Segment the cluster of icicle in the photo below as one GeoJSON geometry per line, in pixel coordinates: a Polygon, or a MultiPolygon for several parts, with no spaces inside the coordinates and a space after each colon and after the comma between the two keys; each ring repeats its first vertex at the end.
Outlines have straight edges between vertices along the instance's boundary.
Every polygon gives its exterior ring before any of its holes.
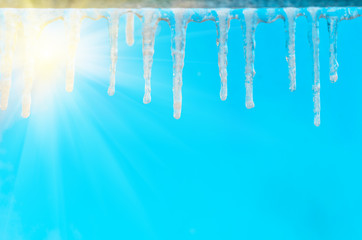
{"type": "Polygon", "coordinates": [[[295,44],[296,18],[304,15],[308,21],[310,29],[310,41],[313,54],[314,70],[313,94],[314,108],[314,122],[315,126],[320,126],[320,85],[319,62],[319,18],[326,18],[328,22],[330,46],[330,80],[335,83],[338,77],[337,72],[337,26],[340,21],[359,17],[362,12],[362,8],[292,8],[260,9],[246,8],[248,9],[0,9],[0,90],[1,94],[0,107],[3,111],[7,108],[11,82],[13,56],[19,27],[21,28],[26,40],[25,44],[24,85],[22,103],[22,117],[27,118],[30,114],[32,84],[34,80],[34,44],[43,28],[48,24],[59,19],[64,20],[67,37],[67,49],[66,90],[71,92],[74,86],[75,58],[77,48],[80,38],[81,21],[85,18],[97,19],[104,18],[108,19],[111,50],[111,73],[108,94],[112,96],[115,92],[116,74],[116,67],[118,52],[119,19],[122,15],[126,15],[126,41],[128,45],[133,45],[134,15],[142,20],[143,52],[145,91],[143,102],[147,104],[151,101],[151,73],[154,51],[155,35],[158,23],[162,20],[168,22],[171,28],[171,51],[173,62],[173,98],[174,116],[177,120],[181,116],[182,96],[182,73],[184,64],[187,24],[192,21],[199,22],[210,20],[216,22],[217,34],[218,61],[221,84],[220,97],[222,101],[227,99],[227,59],[228,49],[227,44],[230,19],[240,19],[244,38],[245,76],[246,97],[245,102],[247,108],[254,108],[253,93],[253,88],[255,49],[255,33],[258,23],[271,23],[280,18],[285,21],[286,43],[287,47],[286,56],[289,70],[290,90],[294,91],[296,87],[296,67],[295,44]]]}

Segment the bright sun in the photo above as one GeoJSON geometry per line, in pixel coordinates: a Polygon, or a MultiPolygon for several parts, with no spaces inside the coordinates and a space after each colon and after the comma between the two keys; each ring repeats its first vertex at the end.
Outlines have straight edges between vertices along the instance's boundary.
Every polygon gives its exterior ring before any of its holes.
{"type": "Polygon", "coordinates": [[[35,52],[36,56],[35,55],[36,73],[40,79],[47,79],[57,77],[61,70],[65,64],[67,55],[66,41],[65,37],[64,30],[59,23],[53,23],[51,27],[46,27],[42,32],[38,39],[36,48],[35,52]]]}

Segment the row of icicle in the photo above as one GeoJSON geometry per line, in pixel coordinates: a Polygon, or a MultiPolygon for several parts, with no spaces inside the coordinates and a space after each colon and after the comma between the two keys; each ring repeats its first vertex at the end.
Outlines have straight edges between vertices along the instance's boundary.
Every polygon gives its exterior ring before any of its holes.
{"type": "Polygon", "coordinates": [[[228,49],[227,44],[230,19],[240,19],[244,38],[245,78],[246,95],[245,102],[247,108],[254,108],[253,93],[253,88],[255,49],[255,33],[258,22],[270,23],[280,18],[284,20],[285,24],[287,48],[287,59],[290,83],[289,87],[292,92],[296,89],[296,67],[295,44],[296,17],[305,15],[310,26],[310,41],[313,53],[314,75],[313,89],[314,113],[314,122],[315,126],[320,126],[320,85],[319,62],[319,19],[322,17],[327,19],[328,23],[330,46],[330,80],[335,83],[338,77],[337,72],[337,27],[340,20],[352,19],[361,16],[361,8],[305,8],[256,9],[248,8],[246,9],[4,9],[0,10],[0,92],[1,96],[0,107],[3,111],[7,109],[11,83],[13,57],[18,31],[18,27],[22,27],[25,39],[24,85],[22,103],[22,115],[25,119],[30,116],[31,94],[34,77],[34,46],[37,39],[44,26],[58,19],[63,19],[65,23],[67,41],[66,90],[70,92],[73,91],[75,70],[75,57],[80,38],[81,20],[87,17],[96,20],[103,18],[108,19],[111,49],[111,73],[108,94],[112,96],[115,92],[118,49],[119,20],[122,15],[126,15],[127,19],[126,28],[126,43],[131,46],[134,42],[134,15],[138,16],[142,22],[142,38],[143,62],[145,85],[145,91],[143,102],[147,104],[151,101],[151,72],[153,60],[155,37],[157,26],[160,20],[167,21],[171,28],[171,51],[173,62],[173,100],[174,116],[177,120],[181,116],[182,96],[182,72],[184,64],[187,25],[190,21],[201,22],[208,20],[215,21],[217,29],[218,62],[221,81],[220,99],[225,101],[227,97],[227,59],[228,49]]]}

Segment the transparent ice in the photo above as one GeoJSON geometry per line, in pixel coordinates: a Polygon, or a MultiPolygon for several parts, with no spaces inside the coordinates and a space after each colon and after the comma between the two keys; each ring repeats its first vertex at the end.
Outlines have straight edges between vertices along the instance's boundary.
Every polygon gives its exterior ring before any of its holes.
{"type": "Polygon", "coordinates": [[[309,36],[313,58],[313,80],[314,124],[319,127],[321,106],[320,99],[319,24],[320,18],[326,18],[328,23],[330,53],[329,58],[329,76],[331,82],[336,82],[338,78],[337,45],[337,31],[339,21],[353,19],[362,15],[362,8],[355,7],[345,8],[294,8],[256,9],[252,8],[238,9],[221,8],[217,9],[155,9],[151,8],[147,9],[0,9],[0,110],[7,110],[11,85],[13,58],[18,38],[25,38],[23,74],[24,80],[22,102],[22,115],[25,119],[30,116],[31,104],[31,94],[35,73],[35,59],[34,46],[43,28],[48,24],[59,19],[64,20],[67,43],[67,54],[65,88],[70,92],[74,89],[75,63],[76,53],[80,39],[81,24],[84,18],[90,18],[95,20],[106,18],[108,22],[110,38],[110,57],[111,61],[110,72],[110,80],[108,92],[110,96],[114,95],[116,83],[116,69],[118,54],[119,22],[121,15],[126,17],[125,37],[127,45],[132,46],[134,42],[134,17],[138,17],[142,22],[142,37],[143,65],[145,85],[145,91],[143,102],[147,104],[151,102],[151,75],[156,31],[159,21],[166,21],[171,26],[171,52],[173,63],[173,98],[174,118],[179,119],[181,115],[183,82],[182,75],[184,64],[187,27],[189,22],[215,21],[216,27],[219,73],[221,81],[220,96],[221,100],[227,100],[227,62],[228,46],[227,46],[229,26],[232,19],[237,19],[241,21],[241,30],[243,34],[243,46],[245,62],[245,85],[246,89],[245,104],[247,108],[254,108],[253,90],[255,51],[255,32],[259,23],[271,23],[280,18],[285,21],[286,43],[286,57],[290,82],[288,88],[292,91],[296,90],[296,80],[297,76],[296,67],[295,37],[297,17],[304,16],[308,21],[310,31],[309,36]]]}

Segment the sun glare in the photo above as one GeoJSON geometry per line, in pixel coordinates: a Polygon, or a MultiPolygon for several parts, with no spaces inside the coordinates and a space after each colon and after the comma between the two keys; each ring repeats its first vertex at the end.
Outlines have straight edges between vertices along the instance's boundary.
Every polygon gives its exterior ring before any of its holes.
{"type": "MultiPolygon", "coordinates": [[[[66,80],[69,62],[68,54],[69,50],[66,31],[64,21],[58,20],[47,25],[35,36],[25,34],[22,28],[19,28],[18,37],[16,43],[14,55],[13,73],[13,87],[16,91],[17,97],[17,102],[21,102],[22,116],[28,117],[30,113],[30,109],[38,105],[37,111],[44,109],[43,113],[49,113],[48,109],[52,102],[59,102],[66,101],[65,97],[70,96],[65,93],[66,87],[66,80]]],[[[110,76],[109,68],[110,62],[110,56],[109,35],[106,20],[102,20],[94,21],[86,18],[83,22],[81,32],[81,39],[77,47],[75,62],[74,88],[76,88],[85,83],[97,82],[97,84],[108,85],[110,76]]]]}
{"type": "Polygon", "coordinates": [[[62,22],[56,22],[45,28],[40,35],[37,42],[34,53],[36,54],[35,58],[36,70],[36,74],[38,78],[45,80],[50,80],[58,77],[64,69],[65,64],[67,55],[66,41],[64,31],[64,27],[62,26],[62,22]]]}

